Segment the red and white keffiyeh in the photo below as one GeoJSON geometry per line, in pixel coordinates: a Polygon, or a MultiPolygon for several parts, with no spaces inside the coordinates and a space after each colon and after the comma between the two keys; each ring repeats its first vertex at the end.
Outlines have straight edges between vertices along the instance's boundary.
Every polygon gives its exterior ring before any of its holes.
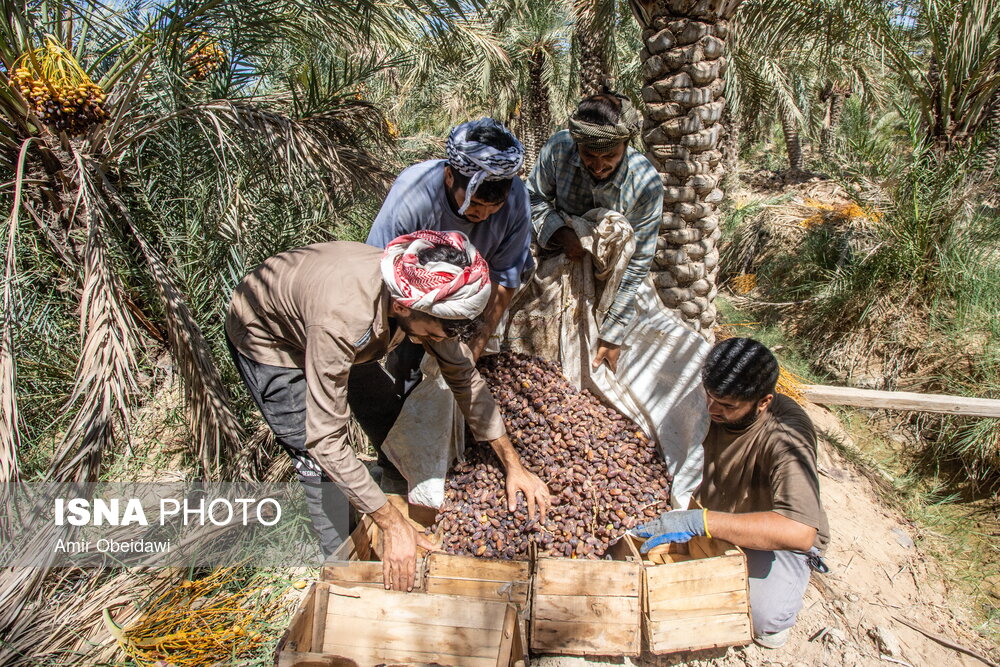
{"type": "Polygon", "coordinates": [[[381,262],[382,277],[392,297],[402,305],[444,319],[473,319],[481,314],[488,302],[491,290],[488,265],[464,233],[458,232],[444,232],[429,230],[419,231],[398,237],[386,246],[381,262]],[[431,262],[421,265],[418,256],[419,251],[441,245],[448,245],[465,253],[469,260],[469,266],[462,268],[446,262],[431,262]]]}

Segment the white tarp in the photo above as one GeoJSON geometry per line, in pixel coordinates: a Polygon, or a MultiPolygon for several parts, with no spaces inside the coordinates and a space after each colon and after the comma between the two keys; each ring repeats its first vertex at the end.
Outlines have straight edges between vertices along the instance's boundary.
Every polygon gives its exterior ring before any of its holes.
{"type": "MultiPolygon", "coordinates": [[[[706,403],[700,382],[700,368],[710,347],[703,338],[689,329],[661,302],[648,275],[637,291],[635,315],[627,330],[616,374],[603,365],[595,370],[590,367],[598,342],[598,325],[609,308],[635,245],[630,224],[621,214],[598,208],[581,217],[566,218],[589,253],[582,261],[571,261],[561,254],[538,261],[536,273],[516,295],[503,328],[505,340],[512,350],[559,361],[566,377],[577,387],[589,389],[634,421],[659,444],[673,478],[672,505],[685,508],[701,477],[703,455],[701,444],[708,427],[706,403]]],[[[463,454],[464,423],[456,405],[433,360],[424,359],[425,378],[406,401],[399,419],[385,441],[384,451],[410,483],[410,502],[436,507],[444,501],[444,477],[451,462],[463,454]]]]}

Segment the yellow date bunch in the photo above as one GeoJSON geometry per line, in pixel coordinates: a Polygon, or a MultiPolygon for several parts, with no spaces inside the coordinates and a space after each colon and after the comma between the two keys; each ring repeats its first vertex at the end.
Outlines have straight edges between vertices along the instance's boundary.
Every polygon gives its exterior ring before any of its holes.
{"type": "Polygon", "coordinates": [[[187,65],[190,79],[198,82],[203,81],[220,68],[225,61],[226,54],[217,41],[209,37],[205,36],[196,41],[194,45],[189,48],[187,54],[187,65]]]}
{"type": "Polygon", "coordinates": [[[107,120],[109,115],[105,107],[106,97],[105,92],[91,80],[72,54],[50,37],[43,46],[21,55],[15,63],[10,78],[11,85],[19,91],[35,114],[47,125],[57,131],[63,131],[72,136],[82,135],[92,127],[107,120]]]}

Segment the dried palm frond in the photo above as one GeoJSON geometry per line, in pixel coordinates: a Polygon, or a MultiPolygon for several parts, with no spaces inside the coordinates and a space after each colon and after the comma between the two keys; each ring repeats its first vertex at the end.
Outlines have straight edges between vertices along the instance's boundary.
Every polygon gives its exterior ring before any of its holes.
{"type": "Polygon", "coordinates": [[[799,206],[800,210],[803,206],[806,210],[799,212],[804,215],[799,222],[800,226],[807,229],[820,224],[832,224],[858,222],[862,224],[869,223],[877,223],[883,215],[873,208],[863,207],[855,202],[830,202],[807,198],[799,206]]]}
{"type": "Polygon", "coordinates": [[[755,289],[757,284],[757,276],[753,273],[748,274],[740,274],[730,279],[729,283],[732,289],[735,293],[743,295],[747,294],[755,289]]]}
{"type": "Polygon", "coordinates": [[[244,467],[240,449],[243,431],[231,407],[228,394],[210,353],[210,347],[192,314],[185,296],[161,255],[133,223],[131,215],[110,183],[105,179],[102,184],[106,200],[112,203],[131,231],[146,261],[155,287],[163,305],[171,350],[184,380],[185,400],[189,415],[189,422],[194,432],[192,444],[196,458],[201,464],[203,473],[211,479],[218,479],[228,471],[235,471],[244,467]]]}
{"type": "Polygon", "coordinates": [[[104,610],[113,610],[119,621],[126,624],[133,622],[141,616],[142,601],[157,598],[183,578],[183,570],[173,568],[150,570],[137,569],[95,570],[68,569],[49,570],[25,568],[21,571],[45,573],[22,582],[36,587],[37,597],[34,603],[20,605],[13,624],[0,626],[5,640],[0,652],[0,665],[25,665],[52,664],[88,666],[109,663],[119,656],[119,647],[104,621],[104,610]]]}
{"type": "Polygon", "coordinates": [[[232,410],[228,394],[209,351],[209,346],[191,313],[183,294],[171,275],[163,259],[134,226],[133,232],[147,262],[156,287],[163,303],[172,350],[184,382],[186,403],[195,437],[193,443],[204,473],[211,479],[219,478],[225,471],[241,467],[240,442],[244,433],[232,410]]]}
{"type": "MultiPolygon", "coordinates": [[[[27,150],[32,140],[28,139],[22,145],[18,160],[15,181],[14,202],[7,226],[7,244],[5,260],[2,305],[2,330],[0,334],[0,484],[0,502],[4,501],[7,491],[6,484],[18,481],[19,475],[18,453],[21,445],[20,430],[20,417],[16,393],[16,369],[12,331],[14,323],[13,300],[12,290],[16,272],[16,239],[19,223],[19,214],[27,150]]],[[[5,526],[0,525],[0,534],[5,530],[5,526]]]]}
{"type": "Polygon", "coordinates": [[[122,299],[122,287],[111,266],[105,237],[106,229],[114,217],[92,181],[90,170],[78,156],[77,162],[79,187],[76,217],[86,223],[87,233],[84,262],[84,284],[81,305],[81,336],[84,340],[74,392],[67,404],[67,410],[74,405],[77,411],[55,455],[48,477],[56,481],[96,481],[100,469],[102,453],[112,443],[115,422],[128,423],[129,394],[135,391],[133,336],[135,324],[122,299]]]}

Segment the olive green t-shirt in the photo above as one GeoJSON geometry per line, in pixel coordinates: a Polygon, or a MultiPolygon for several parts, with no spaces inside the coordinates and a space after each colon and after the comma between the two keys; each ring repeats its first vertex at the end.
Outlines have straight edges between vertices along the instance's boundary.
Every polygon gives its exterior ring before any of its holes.
{"type": "Polygon", "coordinates": [[[735,431],[713,422],[704,440],[705,456],[703,478],[697,497],[702,506],[713,511],[736,513],[771,511],[817,529],[817,535],[814,546],[823,551],[829,542],[829,528],[820,498],[816,459],[816,438],[813,424],[803,409],[787,396],[777,393],[770,406],[756,422],[743,430],[735,431]]]}

